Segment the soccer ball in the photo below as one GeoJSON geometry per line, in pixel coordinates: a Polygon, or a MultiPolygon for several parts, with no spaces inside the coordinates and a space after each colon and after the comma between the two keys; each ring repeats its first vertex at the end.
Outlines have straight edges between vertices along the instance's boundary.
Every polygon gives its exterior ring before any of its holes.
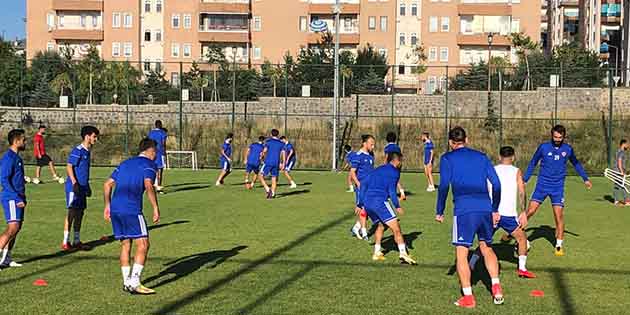
{"type": "Polygon", "coordinates": [[[65,183],[65,179],[61,177],[60,177],[56,180],[60,183],[58,184],[63,184],[65,183]]]}
{"type": "Polygon", "coordinates": [[[24,179],[26,183],[31,183],[32,181],[32,179],[28,176],[24,176],[24,179]]]}
{"type": "Polygon", "coordinates": [[[41,182],[38,178],[34,178],[32,181],[32,183],[36,184],[36,185],[41,183],[41,182]]]}

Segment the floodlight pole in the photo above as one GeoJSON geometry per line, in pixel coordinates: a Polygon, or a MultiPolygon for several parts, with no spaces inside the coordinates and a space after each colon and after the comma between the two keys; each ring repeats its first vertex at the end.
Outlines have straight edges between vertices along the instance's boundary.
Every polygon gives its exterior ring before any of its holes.
{"type": "Polygon", "coordinates": [[[337,105],[339,98],[339,69],[340,29],[340,15],[341,9],[340,4],[340,0],[336,0],[333,9],[335,16],[335,36],[334,59],[334,85],[333,110],[333,114],[332,153],[332,170],[336,172],[337,166],[337,143],[336,145],[337,137],[337,105]]]}

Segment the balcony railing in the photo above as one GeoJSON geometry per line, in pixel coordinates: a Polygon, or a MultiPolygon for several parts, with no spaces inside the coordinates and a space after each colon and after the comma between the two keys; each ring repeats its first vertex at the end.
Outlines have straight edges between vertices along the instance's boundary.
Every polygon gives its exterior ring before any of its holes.
{"type": "Polygon", "coordinates": [[[248,29],[247,25],[200,25],[199,27],[199,31],[202,32],[239,32],[248,31],[248,29]]]}
{"type": "Polygon", "coordinates": [[[72,40],[95,41],[103,41],[104,37],[103,30],[92,30],[70,29],[56,29],[52,31],[52,35],[53,39],[58,40],[72,40]]]}
{"type": "Polygon", "coordinates": [[[62,11],[103,11],[104,4],[104,0],[53,0],[53,10],[62,11]]]}

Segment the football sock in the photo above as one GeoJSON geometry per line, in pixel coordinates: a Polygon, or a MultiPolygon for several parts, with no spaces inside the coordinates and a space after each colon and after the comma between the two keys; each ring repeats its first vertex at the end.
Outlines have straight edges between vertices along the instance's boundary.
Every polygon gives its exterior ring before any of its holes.
{"type": "Polygon", "coordinates": [[[492,285],[499,284],[500,284],[499,278],[491,278],[491,283],[492,285]]]}
{"type": "Polygon", "coordinates": [[[374,253],[377,254],[381,252],[381,244],[379,243],[375,243],[374,248],[374,253]]]}
{"type": "Polygon", "coordinates": [[[563,240],[559,239],[557,239],[556,242],[556,247],[562,247],[563,243],[563,240]]]}
{"type": "Polygon", "coordinates": [[[124,285],[128,285],[131,271],[131,267],[129,266],[121,266],[122,275],[123,277],[123,281],[124,285]]]}
{"type": "Polygon", "coordinates": [[[134,263],[132,268],[131,275],[130,280],[131,278],[130,284],[134,286],[136,286],[140,285],[140,278],[142,273],[143,267],[143,265],[138,264],[134,263]]]}
{"type": "Polygon", "coordinates": [[[518,264],[519,270],[527,271],[526,266],[527,256],[519,256],[518,259],[518,264]]]}
{"type": "Polygon", "coordinates": [[[403,244],[398,244],[398,248],[400,256],[401,255],[405,255],[407,254],[406,247],[405,243],[401,243],[403,244]]]}
{"type": "Polygon", "coordinates": [[[68,244],[69,242],[69,231],[64,231],[63,245],[64,244],[68,244]]]}
{"type": "Polygon", "coordinates": [[[470,287],[465,287],[467,288],[462,288],[463,294],[466,296],[471,296],[472,294],[472,288],[470,287]]]}
{"type": "Polygon", "coordinates": [[[74,234],[74,244],[80,243],[80,233],[79,231],[75,231],[74,234]]]}

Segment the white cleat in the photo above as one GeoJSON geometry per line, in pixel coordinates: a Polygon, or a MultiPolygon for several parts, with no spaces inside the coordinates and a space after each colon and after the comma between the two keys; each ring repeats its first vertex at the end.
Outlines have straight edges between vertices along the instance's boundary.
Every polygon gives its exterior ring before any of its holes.
{"type": "Polygon", "coordinates": [[[293,183],[290,185],[290,188],[295,189],[293,188],[297,188],[297,184],[293,183]]]}
{"type": "Polygon", "coordinates": [[[14,261],[12,261],[9,263],[9,267],[18,267],[18,268],[23,266],[23,264],[18,263],[14,261]]]}

